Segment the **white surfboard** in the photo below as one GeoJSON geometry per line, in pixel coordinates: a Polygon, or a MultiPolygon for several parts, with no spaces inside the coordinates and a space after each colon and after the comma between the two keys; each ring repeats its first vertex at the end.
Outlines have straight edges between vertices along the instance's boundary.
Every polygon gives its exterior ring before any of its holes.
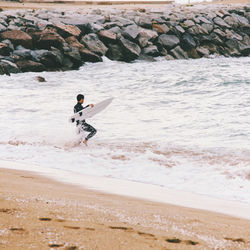
{"type": "Polygon", "coordinates": [[[69,118],[69,122],[73,123],[77,121],[81,121],[92,117],[102,111],[111,103],[114,98],[111,98],[107,99],[94,105],[94,107],[90,107],[90,106],[76,113],[69,118]]]}

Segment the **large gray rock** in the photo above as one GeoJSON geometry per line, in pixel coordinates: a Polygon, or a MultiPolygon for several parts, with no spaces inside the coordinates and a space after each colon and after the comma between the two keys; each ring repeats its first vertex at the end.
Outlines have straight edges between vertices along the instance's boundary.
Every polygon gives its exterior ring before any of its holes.
{"type": "Polygon", "coordinates": [[[105,28],[102,26],[102,25],[94,23],[88,23],[87,25],[88,33],[97,33],[105,28]]]}
{"type": "Polygon", "coordinates": [[[185,30],[179,25],[178,25],[174,27],[175,29],[178,33],[179,34],[184,34],[185,32],[185,30]]]}
{"type": "Polygon", "coordinates": [[[163,24],[167,21],[161,17],[157,15],[156,15],[152,17],[152,22],[160,24],[163,24]]]}
{"type": "Polygon", "coordinates": [[[122,52],[122,48],[117,44],[109,44],[108,49],[108,51],[106,55],[110,60],[121,61],[123,61],[124,57],[122,52]]]}
{"type": "Polygon", "coordinates": [[[21,60],[16,63],[19,68],[22,72],[41,72],[45,70],[45,66],[42,64],[34,61],[28,60],[21,60]]]}
{"type": "Polygon", "coordinates": [[[31,57],[31,50],[23,48],[22,46],[17,46],[17,49],[13,51],[13,55],[14,55],[18,56],[24,59],[30,59],[31,57]]]}
{"type": "Polygon", "coordinates": [[[211,37],[214,44],[219,45],[223,45],[223,41],[222,40],[217,34],[213,33],[211,33],[210,36],[211,37]]]}
{"type": "Polygon", "coordinates": [[[80,50],[79,48],[79,51],[81,55],[82,60],[85,62],[93,62],[93,63],[97,62],[101,62],[103,61],[101,57],[98,55],[85,48],[81,48],[80,50]]]}
{"type": "Polygon", "coordinates": [[[203,45],[203,47],[209,50],[210,54],[220,55],[219,54],[218,48],[215,44],[211,43],[206,43],[208,44],[203,45]]]}
{"type": "Polygon", "coordinates": [[[84,16],[80,18],[65,18],[60,20],[63,24],[75,26],[79,28],[83,33],[86,33],[88,31],[88,27],[87,26],[89,22],[89,19],[85,16],[84,16]]]}
{"type": "Polygon", "coordinates": [[[3,32],[7,30],[6,26],[5,26],[0,23],[0,32],[3,32]]]}
{"type": "Polygon", "coordinates": [[[150,29],[140,28],[139,31],[139,35],[140,37],[144,37],[150,41],[151,41],[155,40],[158,36],[158,33],[157,32],[150,29]]]}
{"type": "Polygon", "coordinates": [[[243,32],[249,36],[250,36],[250,25],[249,25],[242,27],[243,32]]]}
{"type": "Polygon", "coordinates": [[[230,47],[232,48],[226,47],[224,47],[225,52],[226,50],[227,56],[233,57],[237,57],[241,56],[241,54],[236,48],[230,47]]]}
{"type": "Polygon", "coordinates": [[[73,36],[71,36],[67,38],[64,40],[68,43],[69,47],[74,47],[79,49],[81,48],[85,48],[85,46],[79,42],[77,38],[73,36]]]}
{"type": "Polygon", "coordinates": [[[52,25],[53,25],[52,22],[47,21],[43,20],[40,19],[36,24],[36,27],[40,30],[44,30],[47,26],[52,25]]]}
{"type": "Polygon", "coordinates": [[[58,34],[64,38],[68,38],[66,37],[72,36],[79,37],[81,34],[81,30],[76,26],[71,25],[67,25],[60,23],[56,24],[55,24],[51,27],[55,27],[55,30],[56,28],[58,34]]]}
{"type": "Polygon", "coordinates": [[[201,34],[209,34],[209,32],[201,26],[200,25],[196,25],[194,26],[193,26],[187,29],[187,32],[194,36],[197,36],[201,34]]]}
{"type": "Polygon", "coordinates": [[[11,73],[20,73],[20,71],[16,64],[7,60],[0,60],[0,66],[1,72],[3,72],[5,74],[9,75],[11,73]]]}
{"type": "Polygon", "coordinates": [[[71,70],[74,69],[74,64],[70,59],[69,57],[65,56],[63,59],[63,61],[61,69],[65,71],[67,70],[71,70]]]}
{"type": "Polygon", "coordinates": [[[194,21],[192,20],[188,20],[190,19],[186,20],[182,23],[179,24],[184,28],[189,28],[195,25],[194,21]]]}
{"type": "Polygon", "coordinates": [[[76,68],[82,65],[82,62],[81,55],[78,48],[74,47],[73,47],[69,50],[71,51],[64,52],[64,55],[68,56],[74,64],[74,69],[76,66],[76,68]]]}
{"type": "Polygon", "coordinates": [[[82,36],[81,43],[83,44],[92,52],[96,54],[101,56],[105,55],[108,49],[101,41],[96,34],[92,33],[91,33],[87,35],[86,34],[83,38],[82,36]]]}
{"type": "Polygon", "coordinates": [[[138,20],[136,20],[137,25],[138,25],[144,28],[151,29],[152,27],[152,18],[146,15],[144,16],[142,16],[138,17],[138,20]]]}
{"type": "Polygon", "coordinates": [[[113,15],[115,16],[110,16],[110,21],[113,22],[118,22],[122,24],[122,26],[126,26],[130,25],[135,24],[134,22],[128,19],[121,17],[117,15],[113,15]]]}
{"type": "Polygon", "coordinates": [[[124,53],[123,52],[124,58],[124,60],[128,62],[131,61],[132,61],[138,58],[141,52],[141,51],[140,47],[136,44],[122,37],[119,41],[120,45],[121,46],[124,53]]]}
{"type": "Polygon", "coordinates": [[[222,18],[218,17],[217,17],[213,19],[214,23],[221,27],[226,28],[230,28],[230,24],[229,26],[222,18]]]}
{"type": "Polygon", "coordinates": [[[200,16],[196,18],[198,19],[200,23],[212,24],[212,22],[205,18],[206,17],[200,16]]]}
{"type": "Polygon", "coordinates": [[[226,16],[224,19],[224,20],[229,26],[234,27],[238,27],[239,23],[237,19],[238,18],[236,18],[232,16],[226,16]]]}
{"type": "Polygon", "coordinates": [[[245,45],[241,45],[243,46],[240,46],[240,53],[244,56],[249,56],[250,54],[250,46],[245,45]]]}
{"type": "Polygon", "coordinates": [[[214,33],[218,35],[223,38],[226,37],[226,33],[224,32],[220,29],[217,28],[213,30],[213,34],[214,33]]]}
{"type": "Polygon", "coordinates": [[[46,30],[40,34],[40,36],[35,44],[37,48],[42,49],[50,49],[51,47],[55,47],[60,49],[62,48],[65,41],[60,35],[54,32],[46,31],[46,30]]]}
{"type": "Polygon", "coordinates": [[[203,57],[209,57],[210,52],[209,51],[207,48],[203,47],[197,47],[196,49],[200,56],[203,57]]]}
{"type": "Polygon", "coordinates": [[[183,50],[182,50],[180,46],[175,47],[174,49],[170,50],[170,53],[174,58],[179,59],[188,59],[188,54],[183,50]]]}
{"type": "Polygon", "coordinates": [[[0,55],[4,56],[8,56],[10,54],[11,50],[7,44],[0,42],[0,55]]]}
{"type": "Polygon", "coordinates": [[[200,56],[196,49],[194,48],[193,48],[187,51],[187,53],[189,58],[197,59],[201,57],[200,56]]]}
{"type": "Polygon", "coordinates": [[[123,30],[122,35],[126,38],[133,41],[134,40],[136,39],[140,32],[139,27],[137,25],[133,24],[134,25],[129,25],[123,28],[123,30]]]}
{"type": "Polygon", "coordinates": [[[176,46],[180,43],[180,41],[178,37],[174,35],[169,35],[163,34],[158,37],[158,44],[159,44],[168,49],[171,49],[176,46]]]}
{"type": "Polygon", "coordinates": [[[47,50],[32,50],[30,53],[32,60],[39,62],[42,57],[47,56],[50,52],[47,50]]]}
{"type": "Polygon", "coordinates": [[[32,60],[42,63],[46,68],[46,69],[51,70],[58,69],[62,66],[63,62],[63,57],[60,51],[56,50],[55,51],[41,50],[34,50],[32,51],[31,52],[32,60]]]}
{"type": "Polygon", "coordinates": [[[165,24],[153,23],[152,25],[152,29],[158,33],[161,34],[165,34],[169,32],[170,28],[165,24]]]}
{"type": "Polygon", "coordinates": [[[31,49],[32,47],[32,37],[25,32],[24,32],[20,30],[9,30],[0,34],[0,38],[3,40],[7,39],[11,41],[15,46],[20,45],[24,46],[23,47],[31,49]]]}
{"type": "Polygon", "coordinates": [[[123,27],[123,24],[119,22],[107,22],[102,26],[106,29],[110,29],[114,27],[123,27]]]}
{"type": "Polygon", "coordinates": [[[208,34],[211,33],[214,27],[212,24],[203,23],[201,26],[205,31],[206,29],[206,31],[208,34]]]}
{"type": "Polygon", "coordinates": [[[117,39],[117,37],[116,33],[113,32],[108,30],[100,30],[102,31],[98,32],[98,35],[103,42],[106,43],[115,43],[117,39]]]}
{"type": "Polygon", "coordinates": [[[121,28],[116,26],[117,27],[113,27],[108,30],[109,31],[116,34],[117,35],[121,35],[122,31],[121,28]]]}
{"type": "Polygon", "coordinates": [[[150,45],[150,46],[143,48],[142,53],[144,55],[156,57],[160,55],[159,51],[158,50],[157,46],[153,45],[150,45]]]}
{"type": "Polygon", "coordinates": [[[243,38],[242,43],[248,46],[250,45],[250,37],[248,35],[244,35],[243,38]]]}
{"type": "Polygon", "coordinates": [[[209,35],[203,35],[199,37],[199,44],[203,44],[212,43],[212,37],[209,35]]]}
{"type": "Polygon", "coordinates": [[[185,33],[182,38],[181,44],[182,48],[186,49],[184,50],[189,50],[196,47],[196,43],[194,39],[190,34],[186,33],[185,33]]]}
{"type": "Polygon", "coordinates": [[[14,49],[14,47],[11,41],[7,39],[0,42],[3,42],[1,43],[7,44],[10,50],[13,51],[14,49]]]}
{"type": "Polygon", "coordinates": [[[206,13],[206,17],[205,18],[209,20],[210,21],[211,21],[215,18],[217,17],[217,16],[214,10],[211,11],[210,9],[210,12],[206,13]]]}
{"type": "Polygon", "coordinates": [[[147,46],[149,41],[153,41],[158,37],[158,33],[155,31],[147,29],[141,28],[140,29],[140,30],[138,38],[139,43],[141,47],[143,47],[147,46]]]}
{"type": "Polygon", "coordinates": [[[234,18],[238,21],[239,25],[244,25],[242,26],[247,25],[249,24],[248,19],[243,16],[239,15],[235,13],[233,13],[232,16],[234,18]]]}
{"type": "Polygon", "coordinates": [[[226,46],[232,49],[232,48],[238,50],[239,50],[240,46],[238,41],[234,39],[231,39],[227,40],[225,44],[226,44],[226,46]]]}
{"type": "Polygon", "coordinates": [[[66,41],[69,45],[71,47],[76,48],[78,49],[82,59],[85,62],[101,62],[102,60],[102,58],[98,55],[94,53],[89,50],[82,44],[78,41],[76,37],[72,36],[67,38],[66,41]]]}
{"type": "Polygon", "coordinates": [[[7,24],[6,20],[4,20],[1,16],[0,19],[0,24],[6,27],[8,26],[8,22],[7,24]]]}
{"type": "Polygon", "coordinates": [[[235,32],[235,31],[227,29],[225,32],[226,33],[226,37],[229,39],[235,39],[241,41],[243,40],[243,37],[235,32]]]}

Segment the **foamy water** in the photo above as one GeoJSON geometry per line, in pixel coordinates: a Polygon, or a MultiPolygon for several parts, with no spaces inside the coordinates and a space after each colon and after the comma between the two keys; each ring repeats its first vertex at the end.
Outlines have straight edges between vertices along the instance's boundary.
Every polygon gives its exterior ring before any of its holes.
{"type": "Polygon", "coordinates": [[[87,64],[78,71],[64,72],[46,72],[38,74],[46,78],[47,82],[41,84],[35,80],[36,73],[29,73],[6,76],[0,76],[0,159],[32,164],[42,167],[64,170],[69,174],[84,174],[110,177],[152,184],[178,190],[182,190],[228,200],[235,200],[250,203],[250,88],[250,58],[229,59],[225,58],[188,60],[126,63],[111,62],[106,59],[104,63],[87,64]],[[87,121],[99,130],[97,135],[89,141],[89,147],[75,146],[77,139],[74,125],[67,122],[75,103],[75,96],[79,93],[84,93],[86,104],[99,102],[108,97],[115,97],[113,102],[105,111],[87,121]]]}

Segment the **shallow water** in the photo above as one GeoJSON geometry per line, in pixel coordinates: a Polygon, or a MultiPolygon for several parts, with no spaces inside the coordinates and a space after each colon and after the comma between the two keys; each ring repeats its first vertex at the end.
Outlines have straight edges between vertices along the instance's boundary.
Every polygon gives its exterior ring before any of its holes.
{"type": "Polygon", "coordinates": [[[38,83],[35,78],[39,73],[27,73],[0,77],[0,159],[29,163],[41,166],[66,170],[70,172],[131,180],[163,186],[177,190],[183,190],[229,200],[235,200],[250,203],[250,97],[250,58],[218,58],[210,59],[165,61],[125,63],[112,62],[106,59],[104,63],[86,64],[79,71],[61,72],[46,72],[39,74],[47,79],[46,83],[38,83]],[[75,96],[79,93],[84,93],[86,103],[96,103],[108,97],[115,97],[113,102],[105,111],[87,121],[99,130],[97,134],[89,143],[89,147],[75,146],[77,139],[74,125],[67,122],[75,103],[75,96]]]}

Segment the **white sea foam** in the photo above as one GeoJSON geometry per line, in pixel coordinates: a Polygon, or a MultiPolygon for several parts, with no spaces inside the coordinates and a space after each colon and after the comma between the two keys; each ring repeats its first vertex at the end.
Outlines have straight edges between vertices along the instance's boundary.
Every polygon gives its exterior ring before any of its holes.
{"type": "Polygon", "coordinates": [[[44,76],[48,82],[40,83],[35,80],[36,73],[27,73],[8,76],[0,76],[0,117],[1,121],[0,134],[0,159],[23,162],[53,169],[65,170],[69,173],[102,176],[147,183],[179,190],[183,190],[229,200],[235,200],[250,203],[250,128],[250,90],[250,58],[229,59],[228,58],[209,59],[147,62],[124,63],[105,60],[105,63],[87,64],[78,71],[64,72],[44,72],[38,75],[44,76]],[[77,93],[85,93],[86,104],[98,102],[108,97],[116,98],[106,111],[87,121],[99,130],[97,135],[89,141],[89,147],[75,146],[77,139],[74,125],[68,123],[68,118],[72,113],[77,93]]]}

